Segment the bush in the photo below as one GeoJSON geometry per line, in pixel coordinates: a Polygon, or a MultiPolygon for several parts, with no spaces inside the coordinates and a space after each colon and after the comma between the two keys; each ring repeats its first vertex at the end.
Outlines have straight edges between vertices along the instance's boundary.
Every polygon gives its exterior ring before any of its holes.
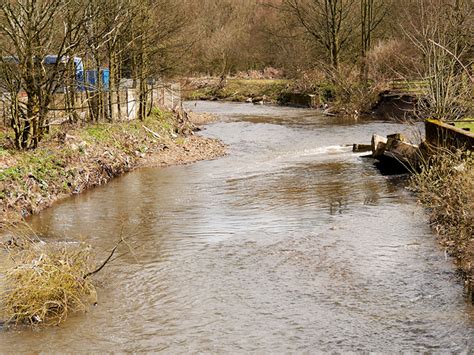
{"type": "Polygon", "coordinates": [[[410,42],[393,39],[379,41],[369,52],[367,58],[367,63],[369,71],[369,77],[376,81],[390,81],[395,78],[418,78],[423,71],[422,65],[423,61],[417,50],[410,42]]]}
{"type": "Polygon", "coordinates": [[[355,66],[341,65],[339,71],[331,73],[333,78],[332,80],[335,90],[335,105],[338,110],[345,113],[358,115],[361,113],[369,113],[370,111],[379,99],[379,94],[386,89],[386,82],[370,81],[365,84],[361,79],[360,74],[359,67],[355,66]]]}

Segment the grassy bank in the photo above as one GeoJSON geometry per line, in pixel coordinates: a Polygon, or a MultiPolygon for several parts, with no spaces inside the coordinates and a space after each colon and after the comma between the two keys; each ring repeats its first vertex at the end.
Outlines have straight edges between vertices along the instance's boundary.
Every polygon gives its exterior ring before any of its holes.
{"type": "Polygon", "coordinates": [[[79,127],[75,126],[65,126],[55,127],[42,143],[38,149],[27,151],[14,150],[9,139],[10,132],[3,130],[0,139],[0,223],[19,219],[40,211],[59,199],[105,183],[114,177],[143,165],[161,165],[181,164],[216,157],[224,153],[224,146],[216,140],[202,138],[192,134],[192,123],[180,116],[167,112],[155,110],[152,115],[143,121],[122,122],[110,124],[104,123],[79,127]]]}
{"type": "Polygon", "coordinates": [[[458,267],[466,279],[466,288],[469,298],[473,299],[474,273],[474,155],[470,152],[462,152],[452,153],[448,151],[439,151],[426,161],[420,172],[412,176],[411,187],[418,192],[420,200],[430,211],[430,224],[439,237],[440,242],[455,259],[458,267]]]}
{"type": "Polygon", "coordinates": [[[255,102],[262,101],[269,103],[276,103],[281,93],[287,90],[290,81],[282,79],[228,79],[222,88],[218,88],[218,79],[213,78],[209,79],[195,79],[186,84],[183,92],[186,100],[223,100],[239,102],[244,102],[250,99],[255,102]]]}

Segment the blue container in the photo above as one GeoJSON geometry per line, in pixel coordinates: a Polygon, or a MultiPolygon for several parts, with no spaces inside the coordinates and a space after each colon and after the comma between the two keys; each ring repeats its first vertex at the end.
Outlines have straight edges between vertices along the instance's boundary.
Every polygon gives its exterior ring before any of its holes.
{"type": "Polygon", "coordinates": [[[110,85],[110,71],[108,68],[104,68],[102,69],[101,70],[101,76],[103,88],[105,91],[109,91],[110,85]]]}
{"type": "Polygon", "coordinates": [[[100,88],[102,88],[102,91],[108,91],[110,86],[110,72],[108,68],[101,68],[100,71],[100,78],[99,80],[97,70],[86,70],[86,86],[88,91],[96,91],[100,88]]]}

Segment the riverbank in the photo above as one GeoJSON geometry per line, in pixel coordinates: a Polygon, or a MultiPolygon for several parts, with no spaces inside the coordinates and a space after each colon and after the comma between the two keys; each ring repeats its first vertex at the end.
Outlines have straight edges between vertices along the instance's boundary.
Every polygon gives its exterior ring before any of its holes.
{"type": "Polygon", "coordinates": [[[429,211],[431,227],[437,235],[440,243],[445,249],[448,254],[452,256],[465,281],[465,287],[467,298],[474,302],[474,222],[474,157],[471,152],[464,152],[460,151],[453,153],[446,149],[437,152],[426,161],[419,172],[413,175],[411,179],[411,188],[418,194],[419,200],[429,211]]]}
{"type": "Polygon", "coordinates": [[[113,178],[139,167],[148,166],[165,166],[190,163],[200,160],[212,159],[225,154],[225,147],[220,141],[193,134],[195,124],[205,124],[214,118],[197,114],[183,115],[155,110],[145,121],[131,121],[110,124],[106,123],[87,125],[81,127],[65,125],[53,129],[38,149],[27,151],[18,151],[11,147],[7,130],[2,130],[0,138],[0,224],[13,222],[37,213],[63,198],[106,183],[113,178]]]}
{"type": "Polygon", "coordinates": [[[392,93],[389,83],[380,83],[369,88],[365,89],[356,83],[350,82],[346,85],[331,83],[321,77],[316,80],[312,80],[308,78],[298,79],[269,79],[229,78],[220,84],[220,78],[210,77],[183,78],[182,83],[183,96],[188,100],[223,101],[242,102],[264,104],[276,104],[284,106],[303,107],[317,109],[321,109],[323,113],[330,116],[337,115],[349,116],[357,118],[362,115],[366,116],[381,117],[385,119],[400,119],[413,118],[416,99],[408,93],[400,92],[392,93]]]}
{"type": "Polygon", "coordinates": [[[217,100],[239,102],[268,103],[278,103],[281,94],[287,90],[291,81],[284,79],[252,79],[230,78],[225,81],[224,85],[219,86],[219,78],[191,78],[184,81],[182,85],[184,99],[189,100],[210,100],[215,101],[217,100]]]}

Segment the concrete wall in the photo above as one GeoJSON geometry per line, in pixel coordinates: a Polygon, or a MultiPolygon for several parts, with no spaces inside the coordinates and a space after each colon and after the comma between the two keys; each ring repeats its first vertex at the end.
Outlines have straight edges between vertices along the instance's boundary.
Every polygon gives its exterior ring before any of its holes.
{"type": "Polygon", "coordinates": [[[320,107],[321,101],[318,95],[309,94],[291,93],[282,93],[278,100],[280,104],[289,106],[304,107],[315,108],[320,107]]]}
{"type": "Polygon", "coordinates": [[[426,139],[428,143],[437,147],[454,148],[474,150],[474,133],[472,132],[465,131],[440,121],[438,120],[430,119],[425,122],[426,139]]]}

